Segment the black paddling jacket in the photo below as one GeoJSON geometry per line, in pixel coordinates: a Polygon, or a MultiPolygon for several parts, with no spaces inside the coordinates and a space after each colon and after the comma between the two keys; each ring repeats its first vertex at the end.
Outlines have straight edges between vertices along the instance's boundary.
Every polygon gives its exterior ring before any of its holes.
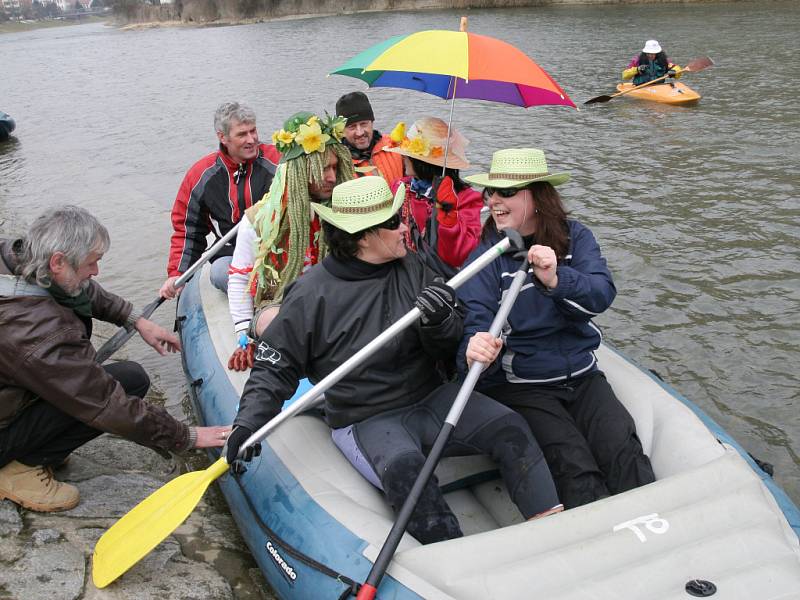
{"type": "MultiPolygon", "coordinates": [[[[374,265],[355,259],[343,261],[328,256],[288,287],[279,314],[258,340],[255,363],[241,398],[239,411],[234,423],[254,431],[278,414],[284,401],[294,393],[300,379],[306,377],[313,383],[319,382],[414,307],[414,302],[420,291],[437,277],[413,252],[405,257],[382,265],[374,265]]],[[[451,359],[459,345],[463,327],[463,315],[457,310],[440,325],[425,328],[419,321],[399,334],[325,393],[325,410],[328,423],[332,428],[341,428],[385,411],[417,403],[443,382],[435,361],[451,359]]]]}

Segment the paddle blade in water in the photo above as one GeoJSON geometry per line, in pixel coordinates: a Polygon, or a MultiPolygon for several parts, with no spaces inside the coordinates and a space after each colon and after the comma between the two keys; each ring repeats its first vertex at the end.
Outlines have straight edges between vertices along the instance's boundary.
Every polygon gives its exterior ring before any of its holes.
{"type": "Polygon", "coordinates": [[[689,62],[683,70],[685,71],[696,72],[705,69],[714,65],[713,60],[708,57],[702,57],[693,60],[689,62]]]}
{"type": "Polygon", "coordinates": [[[95,587],[103,588],[112,582],[138,562],[185,521],[199,502],[209,485],[228,470],[228,464],[223,457],[204,470],[188,473],[174,479],[153,493],[120,519],[100,537],[94,549],[92,576],[95,587]]]}
{"type": "Polygon", "coordinates": [[[596,103],[602,103],[607,102],[612,99],[613,96],[609,95],[602,95],[590,99],[584,102],[585,105],[596,103]]]}

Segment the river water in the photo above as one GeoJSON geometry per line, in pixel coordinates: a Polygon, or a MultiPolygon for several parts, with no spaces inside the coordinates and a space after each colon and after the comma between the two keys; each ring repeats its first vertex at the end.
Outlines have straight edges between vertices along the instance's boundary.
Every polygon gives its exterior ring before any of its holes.
{"type": "MultiPolygon", "coordinates": [[[[639,363],[652,368],[716,419],[753,454],[776,465],[778,482],[800,503],[800,432],[797,371],[800,364],[800,288],[798,276],[800,121],[793,82],[800,79],[796,50],[800,5],[795,2],[588,6],[469,11],[471,31],[505,39],[539,62],[582,109],[558,107],[519,108],[466,100],[456,103],[454,123],[472,142],[467,151],[475,169],[484,169],[494,148],[529,145],[545,148],[552,169],[570,171],[573,180],[559,188],[573,214],[594,229],[614,273],[619,293],[613,307],[598,320],[608,340],[639,363]],[[699,106],[688,108],[649,105],[624,98],[584,108],[584,99],[611,92],[626,61],[653,36],[679,65],[708,54],[717,66],[683,79],[704,96],[699,106]]],[[[79,203],[94,212],[109,228],[113,243],[101,266],[100,282],[141,305],[153,300],[165,274],[172,202],[186,168],[215,145],[211,115],[220,102],[237,98],[255,107],[264,141],[295,109],[331,110],[339,94],[366,86],[358,80],[326,74],[361,50],[394,34],[426,29],[459,27],[457,11],[364,14],[203,29],[182,28],[123,31],[97,24],[0,35],[0,108],[17,119],[16,139],[0,144],[0,233],[19,234],[39,210],[63,203],[79,203]]],[[[382,89],[369,91],[380,130],[428,114],[447,117],[448,103],[416,92],[382,89]]],[[[126,353],[144,363],[174,413],[183,414],[186,388],[178,358],[160,359],[137,338],[126,353]]],[[[174,304],[160,308],[155,320],[171,327],[174,304]]]]}

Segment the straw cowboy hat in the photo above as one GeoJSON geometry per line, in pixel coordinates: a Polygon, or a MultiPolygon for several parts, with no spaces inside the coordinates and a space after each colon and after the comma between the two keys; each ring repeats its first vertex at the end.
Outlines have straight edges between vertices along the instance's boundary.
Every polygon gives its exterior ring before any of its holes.
{"type": "Polygon", "coordinates": [[[436,117],[423,117],[415,122],[409,130],[406,136],[394,147],[384,147],[384,150],[417,159],[430,164],[457,169],[464,169],[470,166],[465,153],[465,148],[470,142],[454,128],[449,127],[449,144],[447,144],[448,126],[446,122],[436,117]],[[447,155],[445,163],[444,151],[447,145],[447,155]]]}
{"type": "Polygon", "coordinates": [[[466,181],[481,187],[504,188],[523,187],[533,182],[544,181],[548,182],[555,186],[565,183],[571,176],[567,173],[549,173],[544,151],[535,148],[501,149],[493,153],[489,172],[465,177],[466,181]]]}
{"type": "Polygon", "coordinates": [[[400,184],[394,196],[382,176],[366,176],[338,184],[333,190],[330,207],[311,202],[311,206],[321,219],[340,229],[352,234],[377,225],[389,219],[398,212],[405,198],[405,184],[400,184]]]}

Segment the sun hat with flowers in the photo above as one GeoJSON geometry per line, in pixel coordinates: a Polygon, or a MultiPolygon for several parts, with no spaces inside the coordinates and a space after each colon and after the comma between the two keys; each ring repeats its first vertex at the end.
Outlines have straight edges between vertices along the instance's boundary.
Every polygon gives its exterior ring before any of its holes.
{"type": "Polygon", "coordinates": [[[469,163],[466,157],[465,150],[469,142],[464,136],[453,127],[449,127],[449,144],[447,143],[448,137],[448,126],[446,122],[436,117],[422,117],[415,122],[406,134],[399,125],[393,132],[401,131],[392,142],[398,145],[385,147],[384,150],[417,159],[438,166],[445,166],[455,169],[464,169],[469,167],[469,163]],[[447,147],[447,155],[445,163],[445,147],[447,147]]]}
{"type": "Polygon", "coordinates": [[[385,222],[398,212],[405,198],[405,185],[401,183],[394,195],[383,177],[377,176],[365,176],[339,184],[333,188],[330,208],[318,203],[310,203],[321,219],[340,229],[352,234],[385,222]]]}
{"type": "Polygon", "coordinates": [[[303,154],[310,154],[314,152],[324,152],[326,146],[335,143],[341,143],[347,119],[326,114],[324,119],[310,112],[298,112],[285,121],[283,128],[274,132],[272,136],[272,141],[282,155],[281,161],[291,160],[303,154]]]}
{"type": "Polygon", "coordinates": [[[519,148],[494,151],[489,172],[465,177],[466,181],[481,187],[506,188],[524,187],[530,183],[541,181],[546,181],[556,186],[566,182],[571,176],[567,173],[549,173],[544,151],[534,148],[519,148]]]}

